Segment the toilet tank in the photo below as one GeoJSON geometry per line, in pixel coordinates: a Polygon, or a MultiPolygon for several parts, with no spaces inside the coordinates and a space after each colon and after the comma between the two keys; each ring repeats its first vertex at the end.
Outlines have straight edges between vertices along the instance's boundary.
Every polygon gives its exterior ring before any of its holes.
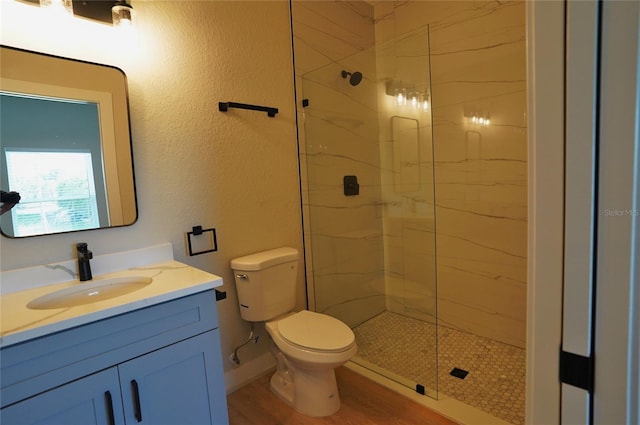
{"type": "Polygon", "coordinates": [[[253,322],[269,320],[279,315],[292,311],[295,307],[296,295],[296,287],[298,260],[298,252],[295,248],[284,247],[252,254],[231,260],[231,264],[234,274],[241,316],[245,320],[253,322]]]}

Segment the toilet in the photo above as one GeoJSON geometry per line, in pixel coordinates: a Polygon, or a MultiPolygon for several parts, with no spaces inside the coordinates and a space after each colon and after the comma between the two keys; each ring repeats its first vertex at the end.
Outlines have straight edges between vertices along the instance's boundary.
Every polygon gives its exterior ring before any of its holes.
{"type": "Polygon", "coordinates": [[[271,350],[277,361],[277,370],[270,380],[270,387],[273,392],[300,413],[316,417],[330,416],[340,409],[340,400],[334,370],[348,361],[357,351],[354,333],[346,324],[330,316],[306,310],[295,312],[297,270],[299,261],[299,253],[295,248],[283,247],[236,258],[230,262],[234,273],[242,319],[253,322],[265,322],[265,327],[272,340],[271,350]]]}

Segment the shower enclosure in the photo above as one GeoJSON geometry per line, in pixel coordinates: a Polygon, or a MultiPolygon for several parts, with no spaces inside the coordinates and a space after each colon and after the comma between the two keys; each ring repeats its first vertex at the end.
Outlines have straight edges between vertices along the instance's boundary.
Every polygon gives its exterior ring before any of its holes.
{"type": "Polygon", "coordinates": [[[359,350],[354,362],[429,396],[437,397],[438,381],[434,175],[428,26],[306,73],[302,77],[303,110],[300,125],[300,147],[307,275],[311,309],[339,318],[353,328],[359,350]]]}

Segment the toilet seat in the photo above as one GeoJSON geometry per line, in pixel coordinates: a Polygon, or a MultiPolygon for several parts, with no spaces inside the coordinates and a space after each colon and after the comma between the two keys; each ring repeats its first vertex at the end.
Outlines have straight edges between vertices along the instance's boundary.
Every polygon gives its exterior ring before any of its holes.
{"type": "Polygon", "coordinates": [[[355,343],[355,336],[350,328],[345,324],[339,320],[327,315],[313,312],[304,310],[278,321],[278,331],[285,341],[302,349],[323,352],[341,352],[350,348],[355,343]]]}

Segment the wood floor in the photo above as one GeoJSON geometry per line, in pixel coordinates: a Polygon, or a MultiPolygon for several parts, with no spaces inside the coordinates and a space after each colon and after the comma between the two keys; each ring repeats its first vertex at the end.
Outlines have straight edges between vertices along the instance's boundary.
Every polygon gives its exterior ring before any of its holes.
{"type": "Polygon", "coordinates": [[[335,370],[342,404],[340,410],[330,417],[320,418],[307,417],[295,411],[271,392],[269,386],[270,375],[264,376],[227,396],[230,425],[341,425],[370,425],[374,424],[413,425],[455,425],[458,424],[348,369],[341,367],[335,370]]]}

